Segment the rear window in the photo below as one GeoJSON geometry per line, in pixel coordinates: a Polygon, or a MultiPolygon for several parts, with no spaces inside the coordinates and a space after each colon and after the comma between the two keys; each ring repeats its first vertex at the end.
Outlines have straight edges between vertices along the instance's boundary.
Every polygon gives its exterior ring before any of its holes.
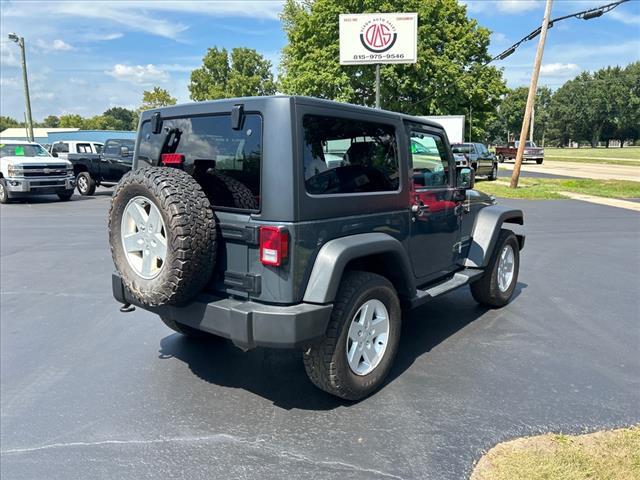
{"type": "Polygon", "coordinates": [[[453,153],[459,153],[466,154],[475,153],[472,145],[464,144],[453,144],[451,147],[453,153]]]}
{"type": "Polygon", "coordinates": [[[335,117],[308,115],[303,117],[304,137],[304,173],[307,192],[315,195],[394,191],[399,190],[399,174],[395,130],[393,126],[371,122],[335,117]]]}
{"type": "MultiPolygon", "coordinates": [[[[218,174],[224,177],[229,177],[243,185],[233,187],[236,191],[239,187],[254,198],[255,202],[238,203],[238,198],[231,195],[209,195],[214,206],[254,210],[259,208],[260,200],[260,175],[262,156],[262,119],[260,115],[247,113],[244,118],[242,128],[238,130],[232,129],[230,114],[163,119],[161,134],[152,134],[150,122],[143,123],[140,134],[140,143],[138,151],[138,166],[151,165],[161,165],[161,154],[166,153],[174,153],[183,154],[185,158],[185,170],[197,177],[198,180],[202,179],[200,166],[206,166],[208,174],[218,174]]],[[[202,185],[206,192],[208,186],[202,185]]]]}

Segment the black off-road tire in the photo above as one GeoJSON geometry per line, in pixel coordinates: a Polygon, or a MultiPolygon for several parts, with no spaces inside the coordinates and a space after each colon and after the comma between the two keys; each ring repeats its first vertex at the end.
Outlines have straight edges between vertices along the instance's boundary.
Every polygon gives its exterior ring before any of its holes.
{"type": "Polygon", "coordinates": [[[239,181],[227,175],[217,172],[214,170],[210,170],[199,179],[212,205],[226,206],[241,209],[254,210],[258,208],[258,204],[251,190],[239,181]]]}
{"type": "Polygon", "coordinates": [[[163,167],[145,167],[126,173],[114,189],[109,216],[109,238],[112,255],[116,268],[128,290],[136,300],[147,306],[156,306],[184,302],[189,300],[199,293],[209,280],[214,268],[216,256],[216,223],[211,205],[199,184],[187,173],[178,169],[163,167]],[[127,260],[121,240],[121,222],[124,210],[129,201],[136,196],[144,197],[158,208],[164,222],[167,241],[167,251],[165,261],[159,273],[152,279],[142,278],[132,269],[127,260]]]}
{"type": "Polygon", "coordinates": [[[1,184],[0,193],[0,204],[6,204],[10,202],[9,191],[8,193],[6,182],[4,178],[0,178],[0,186],[1,184]]]}
{"type": "Polygon", "coordinates": [[[504,163],[505,161],[505,160],[504,156],[500,155],[498,155],[497,158],[499,163],[504,163]]]}
{"type": "Polygon", "coordinates": [[[96,189],[96,183],[95,181],[88,172],[84,171],[79,173],[76,178],[76,185],[79,193],[83,196],[90,196],[94,194],[96,189]],[[81,187],[82,184],[83,186],[86,182],[86,187],[81,187]]]}
{"type": "Polygon", "coordinates": [[[68,201],[72,198],[74,190],[75,189],[69,189],[71,190],[67,190],[63,193],[58,193],[57,195],[61,201],[68,201]]]}
{"type": "Polygon", "coordinates": [[[304,366],[308,376],[314,385],[331,394],[347,400],[359,400],[369,395],[382,385],[392,366],[398,347],[401,329],[401,311],[398,296],[392,284],[384,277],[373,273],[360,271],[347,271],[342,279],[325,337],[306,351],[303,355],[304,366]],[[384,356],[376,368],[365,376],[356,375],[348,365],[346,354],[348,330],[352,320],[362,304],[373,297],[383,302],[389,315],[389,335],[387,347],[384,356]]]}
{"type": "Polygon", "coordinates": [[[471,284],[470,288],[473,298],[480,304],[492,308],[499,308],[505,306],[510,300],[515,290],[517,283],[519,271],[520,258],[519,251],[519,244],[516,235],[510,230],[502,229],[487,267],[481,279],[471,284]],[[514,252],[514,272],[510,287],[503,293],[498,286],[497,277],[498,273],[499,255],[506,244],[510,244],[514,252]]]}
{"type": "Polygon", "coordinates": [[[210,339],[221,338],[208,333],[191,327],[180,323],[168,318],[161,317],[162,322],[169,328],[176,332],[190,338],[197,339],[210,339]]]}

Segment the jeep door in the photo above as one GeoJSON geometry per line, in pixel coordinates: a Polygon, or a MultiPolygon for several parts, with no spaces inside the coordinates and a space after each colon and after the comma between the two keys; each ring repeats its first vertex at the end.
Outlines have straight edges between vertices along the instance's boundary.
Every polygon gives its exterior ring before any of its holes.
{"type": "Polygon", "coordinates": [[[407,132],[411,140],[410,157],[410,166],[413,172],[410,176],[411,196],[409,207],[413,215],[409,243],[409,248],[415,276],[421,284],[449,273],[455,269],[459,253],[460,228],[459,203],[456,197],[455,180],[455,164],[444,135],[441,130],[418,124],[407,124],[407,132]]]}

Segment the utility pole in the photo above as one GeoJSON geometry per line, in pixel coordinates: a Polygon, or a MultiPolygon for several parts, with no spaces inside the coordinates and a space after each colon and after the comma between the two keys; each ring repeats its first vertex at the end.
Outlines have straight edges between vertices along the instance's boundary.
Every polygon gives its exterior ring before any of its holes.
{"type": "Polygon", "coordinates": [[[533,143],[534,130],[535,112],[535,105],[532,109],[531,115],[531,119],[529,133],[529,141],[533,143]]]}
{"type": "Polygon", "coordinates": [[[537,86],[547,33],[551,14],[552,0],[546,0],[546,4],[545,11],[540,33],[540,37],[536,54],[524,117],[523,119],[519,143],[513,172],[510,184],[510,188],[517,188],[525,146],[529,123],[534,105],[537,90],[537,86]]]}
{"type": "Polygon", "coordinates": [[[24,38],[14,33],[9,33],[8,38],[12,41],[17,43],[20,48],[24,88],[25,94],[26,110],[28,134],[29,141],[34,142],[33,124],[30,101],[27,73],[24,38]]]}

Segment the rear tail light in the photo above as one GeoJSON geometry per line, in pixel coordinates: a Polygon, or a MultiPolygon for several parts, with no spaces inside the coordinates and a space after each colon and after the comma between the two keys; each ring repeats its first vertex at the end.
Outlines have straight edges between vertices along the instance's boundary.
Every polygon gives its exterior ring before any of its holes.
{"type": "Polygon", "coordinates": [[[165,165],[181,165],[184,163],[185,157],[183,154],[173,153],[163,153],[161,156],[162,163],[165,165]]]}
{"type": "Polygon", "coordinates": [[[260,229],[260,260],[263,265],[276,266],[281,266],[288,256],[289,244],[289,237],[288,232],[284,227],[268,226],[262,226],[260,229]]]}

